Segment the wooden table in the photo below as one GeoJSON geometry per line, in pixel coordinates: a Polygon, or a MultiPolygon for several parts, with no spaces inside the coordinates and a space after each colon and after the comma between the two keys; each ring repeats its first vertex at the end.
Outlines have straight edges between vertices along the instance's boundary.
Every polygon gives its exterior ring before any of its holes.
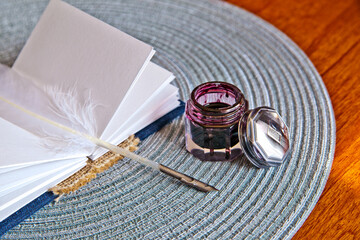
{"type": "Polygon", "coordinates": [[[246,9],[269,22],[289,36],[309,57],[322,77],[327,88],[333,105],[336,121],[336,143],[335,156],[330,175],[325,188],[317,204],[308,218],[296,234],[293,239],[360,239],[360,99],[360,1],[354,0],[264,0],[229,0],[229,2],[246,9]]]}

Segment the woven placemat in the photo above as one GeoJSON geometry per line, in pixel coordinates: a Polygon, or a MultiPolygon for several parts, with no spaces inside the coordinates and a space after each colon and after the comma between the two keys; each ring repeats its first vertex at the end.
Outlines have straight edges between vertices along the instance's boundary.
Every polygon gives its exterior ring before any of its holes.
{"type": "MultiPolygon", "coordinates": [[[[157,51],[154,61],[176,74],[175,84],[180,88],[181,99],[186,100],[194,87],[203,82],[213,80],[225,81],[236,84],[244,93],[251,107],[264,105],[271,106],[278,110],[290,127],[292,151],[290,160],[278,168],[263,170],[255,168],[243,158],[231,163],[202,163],[187,153],[184,146],[184,120],[179,119],[141,143],[137,153],[211,184],[221,191],[206,194],[187,187],[161,174],[156,173],[125,158],[82,188],[43,208],[27,220],[4,235],[4,239],[35,238],[74,238],[89,237],[98,238],[189,239],[219,239],[290,238],[307,218],[317,201],[324,187],[331,168],[335,143],[335,122],[332,107],[324,84],[310,61],[300,49],[283,34],[269,24],[249,13],[231,5],[219,1],[165,0],[160,1],[76,0],[68,2],[96,17],[154,46],[157,51]]],[[[0,62],[11,65],[19,52],[46,5],[47,0],[0,1],[0,62]]]]}

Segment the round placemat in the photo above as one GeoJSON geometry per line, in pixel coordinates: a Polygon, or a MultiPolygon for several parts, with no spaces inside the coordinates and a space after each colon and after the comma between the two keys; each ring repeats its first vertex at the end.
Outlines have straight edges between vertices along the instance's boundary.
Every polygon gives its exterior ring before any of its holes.
{"type": "MultiPolygon", "coordinates": [[[[94,238],[189,239],[218,239],[289,238],[294,235],[314,207],[324,187],[331,168],[335,143],[335,122],[331,103],[321,78],[307,57],[289,38],[269,24],[255,16],[234,6],[219,1],[165,0],[160,1],[74,0],[71,4],[155,47],[157,51],[153,61],[173,72],[176,77],[174,84],[179,87],[181,99],[186,100],[194,87],[203,82],[216,80],[233,83],[241,89],[248,100],[251,108],[264,105],[273,107],[278,110],[290,128],[292,150],[290,159],[278,168],[257,169],[243,157],[233,162],[213,163],[199,161],[186,152],[184,145],[184,121],[181,117],[141,143],[137,153],[204,181],[218,188],[220,192],[203,193],[183,185],[164,175],[152,171],[128,160],[124,160],[100,175],[92,182],[74,193],[64,196],[60,200],[45,207],[28,219],[8,232],[4,237],[9,239],[32,238],[74,238],[89,237],[94,238]]],[[[43,0],[1,1],[0,12],[0,61],[11,66],[48,2],[43,0]]]]}

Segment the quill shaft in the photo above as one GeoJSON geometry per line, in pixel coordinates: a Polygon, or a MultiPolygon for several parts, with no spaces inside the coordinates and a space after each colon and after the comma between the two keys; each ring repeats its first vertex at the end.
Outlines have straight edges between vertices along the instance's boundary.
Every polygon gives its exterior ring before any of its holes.
{"type": "Polygon", "coordinates": [[[109,143],[102,140],[85,134],[80,134],[98,146],[105,148],[113,152],[129,158],[141,163],[154,169],[155,170],[161,170],[159,169],[159,165],[157,162],[153,161],[150,160],[140,156],[128,150],[109,143]]]}
{"type": "Polygon", "coordinates": [[[29,115],[34,117],[47,123],[63,130],[71,133],[85,138],[91,142],[96,145],[107,149],[113,152],[129,158],[152,168],[155,170],[160,171],[170,176],[178,179],[182,182],[204,192],[215,191],[217,189],[207,184],[186,175],[164,166],[154,161],[149,160],[134,153],[126,149],[117,146],[112,144],[90,135],[83,133],[71,128],[51,120],[26,109],[12,102],[1,96],[0,95],[0,100],[5,102],[17,109],[21,110],[29,115]]]}

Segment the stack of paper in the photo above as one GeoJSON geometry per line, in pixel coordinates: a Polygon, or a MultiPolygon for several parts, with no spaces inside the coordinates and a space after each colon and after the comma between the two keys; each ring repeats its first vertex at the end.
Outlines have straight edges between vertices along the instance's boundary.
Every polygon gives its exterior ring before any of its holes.
{"type": "MultiPolygon", "coordinates": [[[[175,108],[179,105],[177,88],[170,84],[174,77],[171,73],[149,61],[155,52],[152,47],[59,0],[52,0],[49,4],[12,68],[0,64],[0,96],[45,117],[75,129],[95,136],[112,143],[117,144],[175,108]]],[[[106,151],[86,144],[66,133],[45,124],[1,101],[0,102],[0,220],[1,221],[29,202],[85,166],[88,155],[94,160],[106,151]]]]}

